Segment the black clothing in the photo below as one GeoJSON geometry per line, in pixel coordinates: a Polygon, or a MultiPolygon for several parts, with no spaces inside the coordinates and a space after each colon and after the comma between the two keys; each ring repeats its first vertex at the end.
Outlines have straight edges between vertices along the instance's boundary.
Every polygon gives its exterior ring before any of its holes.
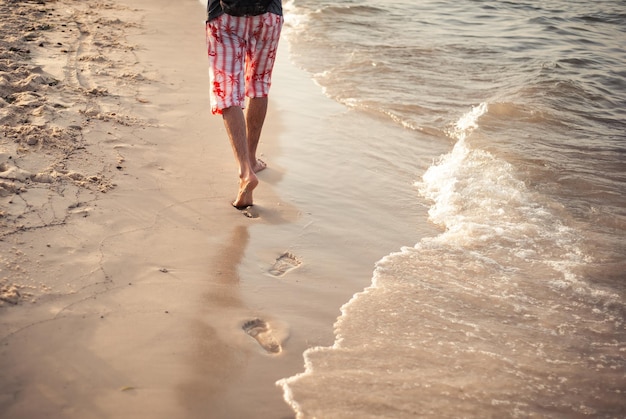
{"type": "MultiPolygon", "coordinates": [[[[213,20],[224,13],[220,5],[220,0],[209,0],[207,6],[207,21],[213,20]]],[[[282,0],[273,0],[269,7],[268,12],[282,16],[283,15],[282,4],[282,0]]]]}

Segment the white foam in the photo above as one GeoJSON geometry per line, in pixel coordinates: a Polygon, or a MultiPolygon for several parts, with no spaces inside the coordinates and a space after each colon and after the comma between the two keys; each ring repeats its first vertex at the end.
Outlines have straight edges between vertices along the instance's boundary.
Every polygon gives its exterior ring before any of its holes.
{"type": "Polygon", "coordinates": [[[305,29],[307,23],[309,19],[308,15],[304,13],[295,5],[293,0],[288,1],[283,3],[283,12],[285,28],[288,30],[288,34],[292,31],[296,33],[301,30],[305,29]]]}

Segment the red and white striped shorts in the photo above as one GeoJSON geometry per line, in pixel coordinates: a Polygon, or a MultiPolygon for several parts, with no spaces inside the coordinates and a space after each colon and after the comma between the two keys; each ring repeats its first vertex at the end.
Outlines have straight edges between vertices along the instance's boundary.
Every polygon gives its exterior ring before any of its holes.
{"type": "Polygon", "coordinates": [[[223,109],[233,106],[244,107],[245,97],[264,97],[268,95],[271,82],[271,76],[276,56],[277,48],[284,17],[271,13],[267,13],[257,16],[237,17],[224,14],[206,23],[206,33],[209,61],[209,66],[211,110],[213,114],[221,114],[223,109]]]}

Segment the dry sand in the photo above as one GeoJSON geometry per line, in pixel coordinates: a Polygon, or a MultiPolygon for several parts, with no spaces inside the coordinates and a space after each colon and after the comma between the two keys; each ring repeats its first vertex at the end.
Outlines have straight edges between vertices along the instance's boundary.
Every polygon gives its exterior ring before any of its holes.
{"type": "MultiPolygon", "coordinates": [[[[14,418],[177,418],[292,417],[274,381],[302,370],[301,352],[311,345],[332,343],[332,314],[323,319],[327,330],[290,333],[299,324],[279,318],[262,299],[300,268],[301,260],[276,237],[268,237],[257,274],[261,281],[245,289],[240,267],[248,245],[251,225],[282,226],[298,220],[298,210],[280,200],[272,186],[281,179],[281,168],[271,167],[282,125],[278,109],[271,107],[261,146],[270,166],[262,175],[251,220],[229,206],[237,188],[236,167],[220,118],[209,116],[206,57],[203,33],[204,12],[196,0],[173,2],[167,0],[39,1],[2,0],[0,27],[0,277],[0,416],[14,418]]],[[[335,313],[346,295],[340,295],[329,313],[335,313]]]]}

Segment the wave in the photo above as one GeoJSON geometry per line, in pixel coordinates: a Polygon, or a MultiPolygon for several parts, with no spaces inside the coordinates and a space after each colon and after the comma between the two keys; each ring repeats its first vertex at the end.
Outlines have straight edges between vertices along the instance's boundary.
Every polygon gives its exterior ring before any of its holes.
{"type": "Polygon", "coordinates": [[[376,264],[371,285],[345,304],[335,325],[335,341],[332,347],[315,347],[304,352],[305,372],[276,382],[283,389],[285,400],[300,417],[374,417],[382,411],[385,417],[406,417],[417,414],[423,417],[459,416],[459,412],[477,414],[541,414],[547,411],[576,414],[619,409],[619,401],[600,397],[604,390],[588,387],[588,374],[601,375],[609,390],[619,388],[620,346],[615,344],[615,335],[622,328],[624,305],[619,294],[585,279],[579,272],[593,260],[586,253],[581,233],[564,219],[558,205],[553,206],[517,178],[515,168],[491,153],[471,147],[473,138],[480,135],[480,122],[489,112],[489,104],[483,103],[463,115],[447,134],[456,141],[452,150],[436,161],[416,184],[421,194],[433,203],[429,211],[430,220],[444,229],[438,236],[422,238],[416,245],[385,256],[376,264]],[[591,371],[596,349],[605,353],[600,371],[591,371]]]}

